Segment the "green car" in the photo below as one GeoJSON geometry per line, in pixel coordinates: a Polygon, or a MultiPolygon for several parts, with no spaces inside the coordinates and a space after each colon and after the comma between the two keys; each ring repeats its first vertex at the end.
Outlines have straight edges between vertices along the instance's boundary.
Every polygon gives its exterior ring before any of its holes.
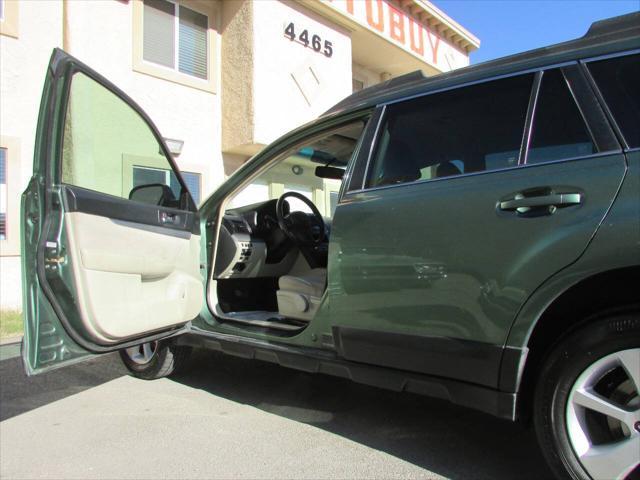
{"type": "Polygon", "coordinates": [[[29,375],[118,350],[132,374],[148,380],[168,375],[181,365],[193,347],[207,348],[307,371],[339,376],[379,387],[439,397],[513,421],[533,421],[543,450],[556,474],[577,479],[639,478],[640,470],[640,13],[594,23],[584,38],[427,78],[416,72],[353,94],[316,120],[280,138],[251,159],[197,207],[157,128],[132,99],[96,72],[60,50],[54,50],[47,73],[37,129],[33,175],[22,199],[23,304],[25,313],[24,364],[29,375]]]}

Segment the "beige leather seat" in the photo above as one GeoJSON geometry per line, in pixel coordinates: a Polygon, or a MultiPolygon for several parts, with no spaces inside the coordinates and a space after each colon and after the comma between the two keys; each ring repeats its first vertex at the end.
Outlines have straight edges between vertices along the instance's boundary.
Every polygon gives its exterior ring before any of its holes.
{"type": "Polygon", "coordinates": [[[279,288],[277,295],[279,313],[284,316],[304,320],[311,320],[317,311],[322,296],[326,287],[327,277],[327,270],[323,268],[317,268],[300,275],[286,275],[279,278],[279,288]]]}

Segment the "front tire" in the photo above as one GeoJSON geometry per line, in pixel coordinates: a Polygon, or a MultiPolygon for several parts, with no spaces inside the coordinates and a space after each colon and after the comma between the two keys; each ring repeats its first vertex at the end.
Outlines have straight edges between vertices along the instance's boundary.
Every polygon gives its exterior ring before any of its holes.
{"type": "Polygon", "coordinates": [[[640,479],[640,318],[637,314],[610,316],[588,324],[568,336],[552,351],[542,369],[536,389],[534,402],[534,422],[539,442],[546,458],[558,477],[579,480],[640,479]]]}
{"type": "Polygon", "coordinates": [[[120,351],[120,357],[126,367],[133,376],[147,380],[151,380],[165,377],[177,372],[183,367],[191,353],[191,347],[177,346],[172,341],[155,341],[146,343],[120,351]]]}

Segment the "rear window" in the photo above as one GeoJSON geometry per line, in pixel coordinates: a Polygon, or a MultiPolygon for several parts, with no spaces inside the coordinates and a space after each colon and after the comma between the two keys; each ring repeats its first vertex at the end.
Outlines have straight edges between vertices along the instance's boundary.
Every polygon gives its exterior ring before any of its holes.
{"type": "Polygon", "coordinates": [[[640,147],[640,54],[636,54],[592,62],[588,64],[588,68],[604,98],[629,147],[633,148],[640,147]]]}

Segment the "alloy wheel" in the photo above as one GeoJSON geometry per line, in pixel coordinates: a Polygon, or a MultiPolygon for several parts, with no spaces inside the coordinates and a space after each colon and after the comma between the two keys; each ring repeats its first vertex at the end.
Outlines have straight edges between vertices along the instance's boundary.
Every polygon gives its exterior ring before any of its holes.
{"type": "Polygon", "coordinates": [[[640,472],[640,347],[613,353],[599,359],[593,363],[582,372],[574,383],[569,394],[566,410],[566,426],[570,443],[582,466],[593,479],[624,479],[632,472],[640,472]]]}
{"type": "Polygon", "coordinates": [[[127,349],[126,348],[126,353],[131,360],[135,363],[141,365],[147,364],[151,361],[157,350],[158,341],[144,343],[127,349]]]}

